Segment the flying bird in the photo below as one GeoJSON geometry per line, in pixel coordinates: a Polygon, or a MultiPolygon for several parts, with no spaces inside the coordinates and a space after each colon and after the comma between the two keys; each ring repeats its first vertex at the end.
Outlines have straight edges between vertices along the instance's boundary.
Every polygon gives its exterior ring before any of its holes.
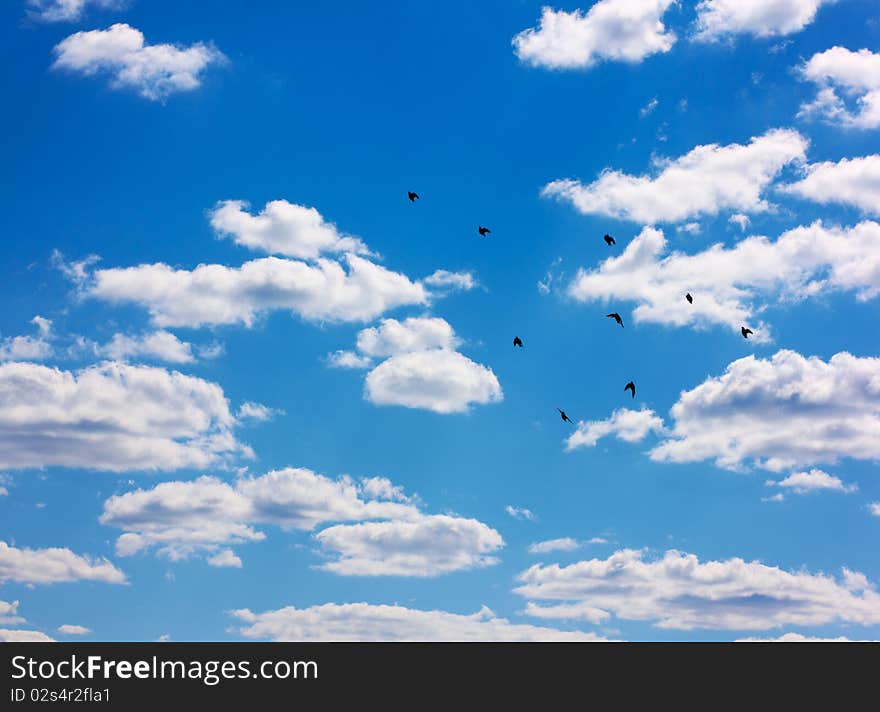
{"type": "Polygon", "coordinates": [[[605,233],[604,238],[603,238],[607,245],[611,246],[616,244],[616,242],[614,238],[610,235],[605,233]]]}
{"type": "Polygon", "coordinates": [[[742,325],[741,330],[742,337],[747,339],[749,335],[754,333],[752,330],[742,325]]]}
{"type": "Polygon", "coordinates": [[[616,313],[612,313],[605,315],[609,318],[613,318],[622,328],[623,324],[621,316],[618,313],[614,312],[616,313]]]}
{"type": "Polygon", "coordinates": [[[693,298],[691,294],[689,293],[687,293],[685,297],[687,301],[691,304],[693,303],[693,298]]]}
{"type": "Polygon", "coordinates": [[[633,381],[631,381],[626,384],[624,390],[630,390],[632,393],[632,398],[635,398],[636,389],[635,385],[633,381]]]}
{"type": "Polygon", "coordinates": [[[492,231],[488,228],[482,226],[478,226],[478,231],[481,236],[485,236],[491,232],[492,231]]]}
{"type": "Polygon", "coordinates": [[[415,202],[415,200],[419,199],[419,195],[417,193],[410,191],[408,191],[407,195],[409,196],[408,197],[411,202],[415,202]]]}
{"type": "Polygon", "coordinates": [[[573,422],[564,411],[558,408],[557,409],[561,415],[561,419],[565,422],[568,422],[573,424],[573,422]]]}
{"type": "Polygon", "coordinates": [[[513,346],[516,347],[523,347],[523,343],[521,339],[517,336],[516,335],[513,341],[513,346]]]}

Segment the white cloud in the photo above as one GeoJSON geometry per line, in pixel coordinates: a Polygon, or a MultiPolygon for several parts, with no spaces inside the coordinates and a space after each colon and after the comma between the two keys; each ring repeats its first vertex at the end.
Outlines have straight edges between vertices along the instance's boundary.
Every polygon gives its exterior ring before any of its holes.
{"type": "Polygon", "coordinates": [[[880,502],[874,502],[869,505],[869,509],[872,515],[880,517],[880,502]]]}
{"type": "Polygon", "coordinates": [[[873,53],[865,48],[855,52],[843,47],[837,46],[816,54],[800,68],[802,78],[815,84],[818,90],[815,101],[801,105],[799,117],[819,116],[844,128],[863,129],[872,129],[880,127],[880,53],[873,53]]]}
{"type": "Polygon", "coordinates": [[[439,269],[424,279],[423,282],[430,287],[441,290],[445,290],[468,291],[478,286],[478,282],[471,272],[452,272],[447,270],[439,269]]]}
{"type": "Polygon", "coordinates": [[[236,419],[240,421],[247,420],[262,422],[269,420],[273,417],[281,412],[262,404],[248,401],[242,404],[236,414],[236,419]]]}
{"type": "Polygon", "coordinates": [[[425,305],[429,300],[429,294],[422,284],[353,254],[343,257],[348,269],[334,260],[319,259],[313,264],[295,260],[269,257],[252,260],[236,268],[217,264],[202,264],[191,270],[173,268],[163,263],[145,264],[133,267],[95,270],[92,281],[82,287],[84,295],[115,303],[134,303],[146,307],[157,325],[163,327],[177,326],[192,327],[239,323],[250,327],[257,317],[272,310],[286,309],[310,321],[350,322],[370,320],[395,307],[406,305],[425,305]]]}
{"type": "Polygon", "coordinates": [[[339,556],[321,566],[325,570],[342,575],[357,576],[399,576],[432,577],[451,572],[492,565],[499,561],[490,554],[504,546],[503,537],[495,530],[478,520],[444,515],[421,515],[408,519],[332,526],[316,534],[315,538],[326,552],[339,556]]]}
{"type": "Polygon", "coordinates": [[[394,355],[380,364],[366,375],[365,392],[367,400],[378,405],[396,405],[430,410],[442,414],[466,412],[472,404],[485,404],[502,401],[503,397],[501,386],[492,370],[471,360],[460,353],[445,348],[394,355]]]}
{"type": "Polygon", "coordinates": [[[93,632],[88,628],[80,625],[64,624],[57,628],[58,632],[64,635],[85,635],[93,632]]]}
{"type": "Polygon", "coordinates": [[[802,180],[786,186],[781,186],[781,190],[825,205],[834,203],[852,206],[865,213],[876,215],[880,214],[880,153],[863,157],[849,159],[845,158],[836,163],[832,162],[823,162],[803,167],[806,174],[802,180]]]}
{"type": "Polygon", "coordinates": [[[179,561],[195,555],[207,555],[209,565],[241,567],[241,561],[228,546],[263,540],[266,535],[253,527],[260,525],[276,525],[285,530],[310,531],[332,522],[338,523],[317,533],[314,539],[329,560],[320,567],[341,575],[371,576],[386,575],[426,577],[496,563],[490,554],[504,545],[499,533],[477,520],[448,515],[426,515],[420,511],[417,498],[407,496],[402,488],[379,476],[356,481],[346,476],[334,480],[305,469],[286,468],[257,477],[243,477],[230,484],[206,475],[190,482],[174,481],[108,498],[100,522],[124,530],[116,542],[117,555],[128,556],[156,546],[158,555],[179,561]]]}
{"type": "Polygon", "coordinates": [[[484,607],[476,614],[464,615],[435,610],[427,611],[397,606],[358,603],[340,604],[329,603],[301,609],[292,606],[262,613],[254,613],[247,609],[232,611],[232,615],[246,625],[237,630],[243,637],[279,641],[317,642],[322,641],[415,642],[529,641],[596,641],[604,640],[594,634],[576,631],[570,632],[544,627],[511,623],[484,607]]]}
{"type": "Polygon", "coordinates": [[[748,144],[733,144],[722,146],[715,144],[700,145],[679,158],[660,161],[658,174],[637,176],[610,169],[604,170],[596,181],[586,185],[574,179],[555,180],[544,187],[542,195],[570,201],[580,213],[601,215],[643,223],[676,222],[703,215],[714,215],[723,210],[746,212],[768,211],[772,207],[761,195],[787,164],[804,160],[809,141],[796,131],[788,129],[774,129],[752,139],[748,144]]]}
{"type": "Polygon", "coordinates": [[[314,259],[325,253],[339,253],[344,252],[369,254],[366,245],[359,239],[340,233],[334,224],[327,222],[315,208],[291,203],[285,200],[269,201],[258,215],[253,215],[248,212],[249,203],[239,200],[227,200],[219,202],[210,215],[211,225],[219,235],[231,238],[237,244],[259,251],[304,259],[314,259]]]}
{"type": "Polygon", "coordinates": [[[212,46],[201,43],[180,47],[170,44],[146,45],[142,32],[124,23],[116,23],[106,30],[81,31],[67,37],[54,48],[56,58],[52,68],[67,70],[89,76],[105,74],[110,76],[112,88],[132,88],[148,100],[163,100],[173,93],[193,90],[200,86],[202,73],[208,66],[225,62],[225,56],[212,46]]]}
{"type": "Polygon", "coordinates": [[[531,65],[555,69],[588,68],[607,60],[636,63],[653,54],[669,52],[677,37],[664,26],[661,18],[675,0],[600,0],[585,13],[580,10],[565,12],[544,6],[538,27],[524,30],[513,38],[515,52],[519,59],[531,65]]]}
{"type": "Polygon", "coordinates": [[[535,521],[537,520],[537,516],[527,508],[516,507],[512,505],[506,505],[505,512],[510,516],[516,519],[535,521]]]}
{"type": "Polygon", "coordinates": [[[52,321],[37,315],[31,321],[37,328],[38,332],[37,336],[18,336],[5,338],[0,344],[0,361],[18,360],[39,361],[49,358],[53,353],[53,348],[51,341],[53,337],[52,330],[52,321]]]}
{"type": "Polygon", "coordinates": [[[687,325],[725,325],[737,331],[741,325],[749,325],[755,332],[752,340],[769,341],[768,327],[756,319],[770,301],[799,299],[836,291],[855,291],[859,301],[876,297],[880,291],[880,224],[869,220],[847,228],[827,226],[818,221],[809,226],[790,229],[773,242],[762,236],[747,237],[729,248],[719,243],[692,255],[676,251],[666,254],[667,242],[661,230],[646,228],[628,244],[622,254],[605,259],[594,271],[579,270],[567,292],[578,301],[635,301],[637,305],[633,312],[634,321],[660,323],[679,327],[687,325]],[[688,304],[683,297],[688,292],[694,296],[694,304],[688,304]]]}
{"type": "Polygon", "coordinates": [[[455,350],[462,343],[445,319],[433,317],[414,317],[403,320],[385,319],[377,326],[360,330],[357,339],[357,352],[338,351],[327,358],[331,366],[349,368],[367,368],[372,366],[373,358],[387,358],[368,373],[365,380],[365,398],[376,405],[399,405],[412,408],[421,408],[444,414],[467,411],[472,404],[483,404],[503,400],[503,394],[500,385],[492,370],[469,359],[455,350]]]}
{"type": "Polygon", "coordinates": [[[741,638],[734,642],[753,643],[753,642],[762,643],[769,643],[778,642],[789,643],[793,642],[802,643],[820,643],[861,642],[876,642],[874,641],[855,641],[843,636],[832,638],[809,637],[798,633],[790,632],[774,638],[756,637],[741,638]]]}
{"type": "Polygon", "coordinates": [[[327,362],[330,367],[348,369],[365,369],[369,368],[373,365],[373,361],[370,357],[361,355],[353,351],[343,350],[338,350],[327,355],[327,362]]]}
{"type": "Polygon", "coordinates": [[[657,97],[653,97],[639,112],[641,117],[644,118],[651,114],[655,110],[659,104],[657,97]]]}
{"type": "Polygon", "coordinates": [[[775,486],[791,490],[797,494],[801,495],[824,490],[828,490],[849,493],[857,491],[858,487],[854,484],[846,484],[839,478],[817,469],[793,473],[778,481],[767,480],[767,486],[775,486]]]}
{"type": "Polygon", "coordinates": [[[638,411],[622,408],[614,411],[608,419],[597,421],[579,422],[576,431],[566,439],[566,449],[570,451],[582,447],[594,447],[600,438],[613,435],[619,439],[630,443],[641,441],[651,432],[661,434],[665,432],[663,421],[653,410],[644,408],[638,411]]]}
{"type": "Polygon", "coordinates": [[[528,548],[528,552],[532,554],[544,554],[559,551],[572,551],[580,548],[583,544],[572,538],[566,537],[533,543],[528,548]]]}
{"type": "Polygon", "coordinates": [[[132,336],[120,333],[115,333],[110,342],[97,349],[98,354],[117,360],[144,358],[174,363],[191,363],[195,360],[191,344],[180,340],[173,334],[163,329],[137,336],[132,336]]]}
{"type": "Polygon", "coordinates": [[[837,0],[702,0],[697,4],[696,37],[701,40],[713,40],[737,34],[747,34],[762,38],[786,35],[798,32],[813,22],[820,7],[834,2],[837,0]]]}
{"type": "Polygon", "coordinates": [[[718,466],[729,469],[740,469],[748,463],[776,472],[793,468],[838,462],[843,458],[880,460],[880,358],[860,358],[845,352],[838,353],[826,362],[817,357],[805,357],[793,351],[780,350],[770,360],[749,356],[732,362],[721,376],[710,378],[693,389],[683,392],[670,411],[674,421],[667,439],[652,450],[651,458],[659,461],[692,462],[713,459],[718,466]]]}
{"type": "Polygon", "coordinates": [[[750,223],[750,218],[746,215],[741,213],[737,213],[730,216],[728,220],[729,222],[738,226],[741,231],[745,231],[750,223]]]}
{"type": "Polygon", "coordinates": [[[677,226],[676,231],[679,233],[684,233],[692,235],[695,235],[700,233],[702,229],[699,222],[690,222],[677,226]]]}
{"type": "Polygon", "coordinates": [[[385,357],[437,348],[455,349],[461,343],[448,322],[441,318],[420,317],[416,318],[408,318],[401,322],[395,319],[383,319],[378,327],[367,328],[359,332],[357,339],[357,347],[360,352],[371,357],[385,357]]]}
{"type": "Polygon", "coordinates": [[[101,9],[120,9],[126,5],[127,0],[26,0],[26,11],[29,17],[47,22],[71,22],[80,20],[84,14],[87,7],[92,6],[101,9]]]}
{"type": "Polygon", "coordinates": [[[0,642],[56,642],[52,638],[41,632],[29,630],[18,630],[0,629],[0,642]]]}
{"type": "Polygon", "coordinates": [[[880,624],[880,597],[863,575],[844,569],[840,578],[802,570],[791,572],[755,561],[747,562],[739,558],[701,563],[695,555],[670,550],[660,559],[646,560],[643,552],[627,549],[616,552],[606,559],[591,559],[566,566],[536,564],[517,576],[521,584],[514,592],[533,600],[526,611],[529,615],[545,618],[566,618],[599,621],[611,613],[619,619],[653,621],[658,627],[685,630],[700,628],[734,630],[764,630],[785,625],[822,625],[837,621],[865,625],[880,624]],[[535,604],[534,600],[562,602],[544,606],[535,604]]]}
{"type": "Polygon", "coordinates": [[[47,584],[85,580],[119,584],[127,583],[125,575],[107,560],[78,555],[66,548],[24,549],[16,548],[0,540],[0,583],[13,582],[29,584],[47,584]]]}
{"type": "Polygon", "coordinates": [[[207,562],[210,566],[217,567],[221,567],[242,568],[242,560],[229,549],[225,549],[208,558],[207,562]]]}
{"type": "Polygon", "coordinates": [[[24,618],[18,615],[17,616],[19,601],[8,602],[0,600],[0,624],[7,625],[19,625],[26,622],[24,618]]]}
{"type": "Polygon", "coordinates": [[[116,471],[137,470],[169,470],[218,464],[236,455],[251,456],[250,449],[236,440],[233,431],[235,422],[222,389],[215,383],[158,368],[109,362],[72,372],[29,363],[12,362],[0,365],[0,398],[5,406],[0,411],[0,467],[16,469],[56,466],[116,471]]]}

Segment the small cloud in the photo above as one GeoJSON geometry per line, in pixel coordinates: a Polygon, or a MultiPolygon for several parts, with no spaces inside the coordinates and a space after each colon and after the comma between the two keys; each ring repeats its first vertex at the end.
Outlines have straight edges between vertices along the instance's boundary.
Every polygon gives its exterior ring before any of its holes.
{"type": "Polygon", "coordinates": [[[653,97],[644,107],[642,107],[639,112],[641,118],[644,118],[651,114],[657,107],[659,103],[657,97],[653,97]]]}
{"type": "Polygon", "coordinates": [[[750,223],[750,218],[746,215],[741,213],[737,213],[732,215],[728,218],[729,223],[739,226],[741,231],[745,231],[750,223]]]}
{"type": "Polygon", "coordinates": [[[58,632],[64,635],[85,635],[92,632],[89,628],[80,625],[62,624],[57,629],[58,632]]]}
{"type": "Polygon", "coordinates": [[[512,517],[522,520],[535,521],[537,520],[537,516],[527,508],[519,508],[508,504],[505,508],[505,512],[512,517]]]}
{"type": "Polygon", "coordinates": [[[373,361],[370,357],[359,354],[353,351],[345,350],[338,350],[326,356],[327,365],[333,368],[354,369],[366,369],[372,367],[373,361]]]}
{"type": "Polygon", "coordinates": [[[229,549],[226,549],[207,559],[207,563],[213,567],[221,567],[242,568],[242,562],[240,558],[235,555],[233,551],[229,549]]]}
{"type": "Polygon", "coordinates": [[[239,409],[236,415],[236,419],[240,421],[245,420],[250,420],[258,422],[263,422],[268,420],[277,415],[283,414],[283,411],[271,408],[261,404],[253,402],[245,402],[239,409]]]}

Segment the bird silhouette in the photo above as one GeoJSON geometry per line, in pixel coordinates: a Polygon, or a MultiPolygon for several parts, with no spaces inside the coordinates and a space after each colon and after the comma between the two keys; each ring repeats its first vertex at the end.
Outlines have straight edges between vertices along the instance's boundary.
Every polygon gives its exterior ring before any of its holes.
{"type": "Polygon", "coordinates": [[[635,385],[633,381],[631,381],[626,384],[624,390],[630,390],[632,393],[632,398],[635,398],[636,389],[635,385]]]}
{"type": "Polygon", "coordinates": [[[491,232],[492,231],[488,228],[482,226],[478,226],[478,231],[481,236],[485,236],[491,232]]]}
{"type": "Polygon", "coordinates": [[[749,335],[755,333],[751,330],[744,326],[742,326],[741,329],[741,333],[743,337],[747,339],[749,335]]]}
{"type": "Polygon", "coordinates": [[[693,303],[693,298],[691,294],[689,293],[687,293],[685,297],[687,301],[691,304],[693,303]]]}
{"type": "Polygon", "coordinates": [[[419,199],[419,195],[417,193],[410,191],[408,191],[407,195],[411,202],[415,202],[415,200],[419,199]]]}
{"type": "Polygon", "coordinates": [[[513,346],[516,347],[523,347],[523,343],[521,339],[517,336],[516,335],[513,341],[513,346]]]}
{"type": "Polygon", "coordinates": [[[605,233],[604,238],[603,238],[607,245],[611,246],[616,244],[616,242],[614,238],[610,235],[605,233]]]}
{"type": "Polygon", "coordinates": [[[619,314],[615,312],[616,313],[612,313],[605,315],[609,318],[613,318],[622,328],[623,324],[622,319],[619,314]]]}
{"type": "Polygon", "coordinates": [[[564,410],[557,408],[561,416],[561,418],[564,422],[568,422],[573,424],[573,422],[568,416],[565,412],[564,410]]]}

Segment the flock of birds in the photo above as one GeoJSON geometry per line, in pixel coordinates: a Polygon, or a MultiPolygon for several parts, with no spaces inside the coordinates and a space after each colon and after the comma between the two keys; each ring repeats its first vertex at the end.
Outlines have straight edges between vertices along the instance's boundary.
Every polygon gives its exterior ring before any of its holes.
{"type": "MultiPolygon", "coordinates": [[[[623,391],[631,391],[631,396],[634,400],[636,393],[636,384],[631,380],[625,385],[623,391]]],[[[612,312],[605,316],[612,319],[622,327],[624,326],[622,318],[618,312],[612,312]]],[[[614,237],[606,233],[602,238],[609,247],[617,245],[614,237]]],[[[745,326],[741,326],[741,334],[743,338],[748,339],[754,332],[745,326]]],[[[563,409],[557,408],[563,422],[574,423],[563,409]]],[[[480,236],[484,237],[492,232],[489,228],[482,226],[478,226],[477,230],[480,236]]],[[[408,191],[407,194],[410,202],[414,202],[420,198],[418,194],[412,191],[408,191]]],[[[523,348],[524,346],[522,339],[516,335],[513,340],[513,346],[523,348]]],[[[685,293],[685,299],[689,304],[693,304],[695,298],[689,293],[685,293]]]]}

